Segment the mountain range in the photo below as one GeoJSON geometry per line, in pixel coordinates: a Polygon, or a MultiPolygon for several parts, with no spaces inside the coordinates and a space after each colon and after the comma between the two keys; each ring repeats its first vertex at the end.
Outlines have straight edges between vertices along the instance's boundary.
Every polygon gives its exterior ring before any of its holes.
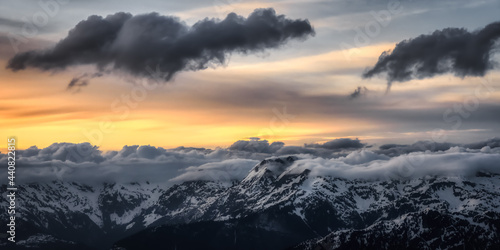
{"type": "MultiPolygon", "coordinates": [[[[463,249],[500,249],[500,175],[481,171],[472,176],[427,176],[415,178],[393,178],[372,180],[312,175],[308,168],[301,172],[290,172],[288,167],[300,158],[296,156],[268,158],[256,165],[243,180],[211,181],[188,181],[169,186],[150,183],[104,183],[96,185],[60,181],[26,184],[18,187],[17,242],[15,246],[6,241],[1,241],[0,246],[11,246],[15,249],[245,249],[463,249]]],[[[7,211],[6,203],[2,203],[2,210],[7,211]]],[[[2,220],[7,221],[6,213],[2,213],[2,220]]],[[[2,192],[7,192],[4,184],[2,192]]]]}

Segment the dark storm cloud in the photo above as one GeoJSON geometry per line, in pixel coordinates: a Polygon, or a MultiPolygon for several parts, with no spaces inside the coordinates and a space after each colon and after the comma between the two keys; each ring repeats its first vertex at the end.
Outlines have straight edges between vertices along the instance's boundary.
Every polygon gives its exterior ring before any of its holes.
{"type": "Polygon", "coordinates": [[[224,20],[212,19],[203,19],[190,27],[176,17],[159,15],[158,13],[152,13],[134,16],[128,13],[117,13],[104,18],[100,16],[91,16],[77,24],[54,48],[42,51],[34,50],[18,54],[9,60],[7,68],[14,71],[23,70],[30,67],[45,70],[61,70],[74,65],[95,65],[101,73],[108,68],[124,71],[136,76],[142,76],[158,78],[168,81],[179,71],[192,70],[201,70],[206,68],[225,64],[228,56],[231,52],[250,53],[272,48],[277,48],[292,39],[304,39],[315,34],[308,20],[291,20],[282,15],[277,15],[273,9],[257,9],[246,18],[230,12],[224,20]]]}
{"type": "Polygon", "coordinates": [[[398,43],[392,51],[386,51],[382,53],[374,67],[366,71],[363,75],[364,78],[370,78],[378,74],[387,73],[389,88],[392,82],[404,82],[415,78],[420,79],[427,78],[446,73],[452,73],[459,77],[472,76],[483,76],[497,64],[489,58],[495,51],[496,43],[500,37],[500,22],[496,22],[488,25],[482,29],[476,31],[470,32],[463,28],[448,28],[441,30],[437,30],[429,35],[424,35],[398,43]]]}
{"type": "Polygon", "coordinates": [[[362,144],[360,140],[356,138],[356,139],[343,138],[339,138],[339,139],[332,140],[327,142],[323,144],[305,144],[305,147],[316,148],[320,148],[334,150],[359,149],[362,148],[366,146],[367,145],[363,143],[362,144]]]}

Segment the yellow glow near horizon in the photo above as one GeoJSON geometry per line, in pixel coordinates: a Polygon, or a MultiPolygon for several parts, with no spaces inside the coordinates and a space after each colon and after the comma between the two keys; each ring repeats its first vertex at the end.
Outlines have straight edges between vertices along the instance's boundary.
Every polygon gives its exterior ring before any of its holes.
{"type": "MultiPolygon", "coordinates": [[[[300,116],[283,126],[279,122],[271,109],[275,107],[281,108],[283,104],[270,102],[272,106],[259,106],[259,100],[255,101],[255,107],[244,102],[237,95],[275,81],[286,92],[286,81],[296,81],[303,94],[321,94],[330,93],[346,96],[357,86],[367,86],[384,99],[394,98],[398,108],[424,108],[430,103],[459,102],[473,91],[478,78],[462,79],[445,76],[393,85],[392,96],[383,97],[386,82],[382,79],[362,80],[357,74],[343,73],[373,64],[380,52],[391,48],[395,45],[388,43],[359,48],[359,54],[353,54],[352,60],[346,63],[344,51],[330,51],[322,54],[262,62],[232,63],[227,67],[195,72],[182,72],[173,83],[148,92],[146,98],[132,107],[128,107],[128,115],[121,115],[113,110],[113,103],[120,101],[123,95],[130,95],[134,85],[126,83],[123,76],[108,76],[93,80],[82,92],[76,94],[66,91],[65,87],[73,72],[68,72],[50,76],[46,73],[31,70],[14,73],[2,69],[3,77],[1,81],[4,90],[0,94],[0,137],[18,136],[20,149],[35,145],[42,149],[55,142],[90,142],[104,150],[118,150],[125,145],[149,145],[170,148],[179,146],[214,147],[226,147],[238,140],[257,136],[270,141],[282,141],[289,145],[300,145],[342,137],[356,137],[361,134],[360,139],[375,140],[392,135],[381,135],[376,132],[366,133],[364,131],[375,131],[392,125],[370,122],[362,117],[336,116],[332,106],[332,114],[309,114],[306,109],[300,111],[300,105],[290,112],[302,112],[300,116]],[[406,96],[415,93],[425,94],[439,88],[449,88],[454,90],[424,95],[426,101],[419,102],[415,100],[408,102],[406,96]],[[102,121],[111,121],[114,129],[110,132],[104,132],[96,139],[94,132],[99,130],[102,121]],[[224,91],[231,88],[240,90],[236,94],[224,91]],[[301,73],[301,80],[289,73],[301,73]],[[462,88],[455,90],[458,81],[462,88]],[[225,92],[221,101],[220,92],[225,92]],[[89,132],[95,137],[88,137],[89,132]]],[[[499,73],[490,74],[496,83],[499,78],[499,73]]],[[[499,94],[492,94],[490,99],[500,99],[499,94]]],[[[126,105],[119,102],[120,107],[126,105]]]]}

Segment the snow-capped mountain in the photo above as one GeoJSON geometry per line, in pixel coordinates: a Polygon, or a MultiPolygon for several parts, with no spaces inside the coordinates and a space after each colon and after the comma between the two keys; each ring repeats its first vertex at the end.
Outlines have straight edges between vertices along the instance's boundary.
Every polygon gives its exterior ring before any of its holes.
{"type": "MultiPolygon", "coordinates": [[[[311,177],[308,170],[296,175],[288,174],[286,167],[297,158],[289,157],[266,160],[256,166],[242,182],[206,197],[207,202],[199,203],[190,203],[192,195],[176,193],[176,197],[184,197],[183,211],[191,211],[193,218],[200,218],[204,221],[226,221],[226,225],[214,223],[210,225],[196,223],[180,226],[167,226],[151,229],[121,241],[116,245],[131,249],[137,249],[144,245],[154,249],[160,246],[181,249],[189,249],[202,247],[195,242],[203,242],[204,249],[283,249],[308,238],[316,238],[298,245],[295,249],[352,249],[367,248],[396,249],[407,248],[430,249],[453,249],[457,247],[470,246],[494,249],[499,246],[500,224],[500,176],[482,173],[478,173],[475,177],[429,177],[403,180],[367,181],[325,177],[311,177]],[[220,240],[208,246],[201,235],[194,236],[192,232],[220,240]],[[258,242],[273,242],[268,245],[259,245],[254,241],[245,240],[255,234],[260,235],[258,242]],[[178,238],[187,238],[198,237],[199,240],[184,242],[178,238]],[[198,233],[204,227],[214,228],[212,232],[198,233]],[[165,236],[171,237],[169,241],[164,240],[165,236]],[[220,246],[220,241],[228,243],[220,246]]],[[[187,183],[171,188],[172,192],[184,190],[186,186],[207,185],[202,183],[187,183]]]]}
{"type": "MultiPolygon", "coordinates": [[[[30,184],[19,186],[16,195],[17,206],[16,213],[17,234],[16,238],[20,241],[17,245],[21,245],[29,239],[32,244],[37,238],[33,235],[47,235],[46,239],[54,238],[60,241],[70,241],[96,247],[110,244],[115,240],[130,232],[145,229],[144,225],[134,226],[133,220],[143,216],[144,209],[151,206],[156,202],[161,191],[156,185],[132,183],[124,185],[118,184],[84,185],[72,182],[65,182],[55,181],[50,183],[36,184],[30,184]]],[[[6,203],[2,203],[3,210],[7,211],[6,203]]],[[[6,192],[5,184],[2,191],[6,192]]]]}
{"type": "Polygon", "coordinates": [[[297,161],[297,156],[265,159],[253,168],[243,180],[230,182],[189,181],[168,188],[146,183],[88,185],[60,182],[24,185],[18,191],[19,206],[18,210],[20,239],[34,241],[38,238],[53,239],[104,249],[110,247],[116,240],[115,249],[191,249],[195,247],[206,249],[281,249],[292,247],[299,249],[349,249],[361,246],[380,248],[429,248],[452,249],[469,244],[487,249],[495,249],[500,243],[500,176],[481,172],[472,177],[438,177],[432,176],[403,180],[384,180],[372,181],[311,175],[309,170],[291,173],[287,167],[297,161]]]}

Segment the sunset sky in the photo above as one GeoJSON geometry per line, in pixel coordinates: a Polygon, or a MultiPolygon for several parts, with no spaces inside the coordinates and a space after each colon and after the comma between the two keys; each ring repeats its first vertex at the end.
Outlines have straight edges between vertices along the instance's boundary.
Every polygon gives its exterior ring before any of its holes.
{"type": "MultiPolygon", "coordinates": [[[[149,145],[167,148],[189,146],[213,148],[226,147],[238,140],[254,137],[296,145],[325,142],[337,138],[357,138],[374,145],[386,143],[411,143],[417,140],[433,140],[433,134],[442,129],[446,141],[457,142],[477,141],[498,136],[500,131],[500,72],[496,63],[482,75],[472,73],[462,76],[454,71],[400,81],[394,80],[389,90],[385,71],[364,79],[363,74],[375,66],[382,52],[394,49],[398,42],[448,28],[465,28],[471,33],[499,20],[500,1],[434,1],[428,0],[414,1],[352,0],[312,1],[300,0],[272,1],[223,0],[209,1],[117,1],[40,1],[51,5],[41,5],[36,1],[3,0],[0,6],[0,82],[2,86],[0,93],[0,137],[17,136],[20,149],[32,146],[45,147],[55,142],[89,142],[103,150],[119,149],[124,145],[149,145]],[[17,70],[7,69],[8,62],[18,53],[50,50],[80,22],[93,15],[106,16],[122,11],[136,15],[155,12],[163,16],[175,16],[188,27],[206,18],[224,19],[231,11],[245,18],[259,8],[273,8],[277,14],[292,20],[308,20],[314,31],[296,39],[292,38],[280,45],[248,52],[224,51],[227,58],[223,65],[211,64],[205,69],[179,71],[153,88],[147,89],[154,80],[134,71],[107,69],[101,72],[92,63],[42,70],[44,66],[32,66],[17,70]],[[380,13],[391,13],[388,21],[380,22],[380,13]],[[360,31],[368,39],[359,44],[360,31]],[[25,24],[38,23],[31,31],[25,24]],[[72,79],[79,79],[72,87],[67,86],[72,79]]],[[[491,53],[491,61],[500,62],[498,39],[491,53]]],[[[136,45],[138,50],[148,50],[147,46],[136,45]]]]}

